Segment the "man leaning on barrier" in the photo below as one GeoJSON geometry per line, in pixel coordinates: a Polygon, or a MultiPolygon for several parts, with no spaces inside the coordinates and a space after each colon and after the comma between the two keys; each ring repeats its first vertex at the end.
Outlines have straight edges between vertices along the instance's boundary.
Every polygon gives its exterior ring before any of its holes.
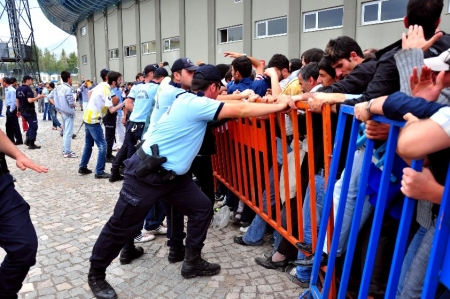
{"type": "Polygon", "coordinates": [[[287,103],[282,101],[273,104],[239,103],[224,103],[212,100],[219,95],[221,78],[217,69],[211,65],[206,65],[197,69],[191,86],[198,94],[185,93],[178,98],[157,123],[154,131],[135,155],[125,161],[124,183],[113,214],[104,227],[93,249],[88,277],[89,286],[97,298],[117,298],[115,291],[105,279],[107,267],[118,254],[123,246],[141,227],[150,206],[160,199],[167,201],[188,217],[185,259],[180,272],[185,278],[218,274],[221,265],[209,263],[201,258],[201,252],[212,215],[211,202],[186,173],[200,148],[207,122],[215,119],[249,117],[255,117],[281,111],[287,109],[287,103]],[[155,144],[159,149],[159,158],[162,164],[144,177],[139,177],[136,171],[152,153],[151,148],[155,144]]]}

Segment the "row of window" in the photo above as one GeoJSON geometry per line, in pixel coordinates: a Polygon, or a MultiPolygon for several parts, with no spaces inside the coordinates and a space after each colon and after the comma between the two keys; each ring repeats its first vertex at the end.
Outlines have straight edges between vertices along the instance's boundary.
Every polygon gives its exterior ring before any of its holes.
{"type": "MultiPolygon", "coordinates": [[[[408,0],[378,0],[369,2],[362,3],[362,13],[361,24],[366,25],[391,21],[400,20],[405,16],[408,0]]],[[[303,31],[306,32],[328,29],[339,28],[343,26],[343,20],[344,6],[303,13],[303,31]]],[[[262,38],[287,34],[287,17],[282,17],[256,22],[255,28],[256,38],[262,38]]],[[[229,27],[218,30],[218,43],[227,43],[243,40],[243,25],[236,25],[238,26],[229,27]]],[[[173,38],[164,40],[164,51],[169,51],[179,49],[179,38],[173,38]]],[[[80,29],[82,37],[86,34],[86,26],[80,29]]],[[[143,50],[143,53],[152,53],[149,45],[149,49],[143,50]]]]}

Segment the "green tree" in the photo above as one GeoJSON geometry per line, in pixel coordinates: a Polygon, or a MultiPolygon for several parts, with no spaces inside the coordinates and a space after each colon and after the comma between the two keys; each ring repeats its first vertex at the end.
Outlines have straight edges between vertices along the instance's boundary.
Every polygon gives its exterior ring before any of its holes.
{"type": "Polygon", "coordinates": [[[73,53],[70,53],[68,58],[67,61],[68,66],[68,70],[72,72],[77,73],[76,68],[78,64],[78,58],[75,52],[71,52],[73,53]]]}

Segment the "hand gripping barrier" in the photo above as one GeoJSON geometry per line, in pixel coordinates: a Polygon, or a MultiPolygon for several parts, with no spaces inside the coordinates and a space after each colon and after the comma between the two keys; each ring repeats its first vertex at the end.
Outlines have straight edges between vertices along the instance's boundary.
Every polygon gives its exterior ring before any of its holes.
{"type": "MultiPolygon", "coordinates": [[[[272,114],[263,119],[259,118],[230,120],[224,125],[214,130],[217,146],[217,154],[212,157],[214,174],[216,178],[250,207],[264,220],[275,229],[292,244],[304,240],[303,217],[306,208],[310,209],[311,223],[316,224],[316,191],[315,176],[318,168],[324,168],[325,186],[328,179],[332,148],[332,135],[330,105],[324,105],[321,120],[313,124],[313,117],[321,116],[308,111],[308,104],[304,102],[298,102],[297,107],[303,111],[299,115],[296,110],[288,113],[293,128],[291,162],[288,157],[288,140],[286,133],[285,113],[272,114]],[[323,137],[316,139],[324,142],[319,145],[314,145],[314,138],[306,138],[308,151],[302,163],[308,163],[306,186],[309,181],[310,207],[303,207],[303,195],[306,187],[302,188],[301,161],[302,143],[300,139],[305,136],[312,137],[314,131],[323,137]],[[282,162],[280,167],[277,162],[277,151],[276,122],[280,129],[279,152],[282,162]],[[323,165],[315,165],[315,155],[323,155],[323,165]],[[283,209],[286,213],[286,222],[284,228],[281,215],[283,209]],[[284,178],[284,188],[280,185],[280,172],[284,178]],[[271,201],[270,192],[275,191],[275,202],[271,201]],[[270,186],[271,175],[273,177],[273,191],[270,186]],[[283,195],[286,200],[283,208],[281,201],[283,195]],[[289,187],[295,182],[295,189],[289,187]],[[263,190],[267,195],[263,199],[263,190]],[[299,131],[306,132],[303,136],[299,131]],[[295,222],[299,224],[294,227],[295,222]]],[[[313,250],[317,241],[317,225],[311,225],[313,250]]],[[[333,221],[329,221],[327,227],[331,242],[333,227],[333,221]]],[[[333,213],[328,213],[331,218],[333,213]]]]}
{"type": "MultiPolygon", "coordinates": [[[[309,293],[311,298],[346,298],[354,252],[365,199],[369,176],[369,168],[372,161],[374,146],[374,140],[366,139],[365,150],[357,195],[342,273],[337,288],[337,294],[333,293],[334,281],[334,270],[340,234],[342,226],[346,201],[350,181],[351,171],[345,171],[342,186],[340,199],[335,217],[333,237],[328,251],[329,257],[323,282],[318,281],[320,270],[320,261],[323,250],[316,250],[309,293]]],[[[376,255],[383,217],[387,207],[386,202],[389,184],[393,167],[399,132],[405,123],[390,120],[380,116],[373,116],[373,120],[391,125],[386,151],[380,186],[378,192],[369,243],[358,295],[358,298],[368,298],[368,292],[376,255]]],[[[450,258],[443,255],[447,252],[450,229],[450,175],[448,175],[443,199],[439,215],[427,272],[422,294],[422,298],[434,298],[439,278],[446,286],[450,286],[450,258]]],[[[352,117],[352,121],[350,142],[345,166],[348,170],[352,169],[357,142],[360,121],[353,117],[353,107],[341,106],[333,154],[324,206],[319,232],[317,248],[323,248],[327,231],[325,229],[332,213],[333,203],[333,191],[336,180],[337,169],[341,151],[346,119],[352,117]]],[[[385,298],[395,298],[402,265],[406,250],[411,223],[417,201],[406,196],[403,205],[394,253],[390,268],[389,278],[386,291],[385,298]]],[[[417,171],[421,171],[423,164],[423,160],[413,161],[411,167],[417,171]]]]}

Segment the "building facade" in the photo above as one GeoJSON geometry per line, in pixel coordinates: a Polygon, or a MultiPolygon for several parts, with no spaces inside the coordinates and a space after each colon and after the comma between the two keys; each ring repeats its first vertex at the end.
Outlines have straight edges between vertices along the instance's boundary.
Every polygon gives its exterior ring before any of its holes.
{"type": "MultiPolygon", "coordinates": [[[[188,57],[194,61],[201,60],[210,64],[231,63],[231,59],[224,57],[224,52],[231,51],[245,53],[267,62],[274,53],[281,53],[290,58],[299,58],[302,52],[313,47],[324,48],[330,38],[346,35],[356,39],[362,48],[382,48],[400,39],[405,29],[403,22],[408,0],[390,0],[376,1],[354,0],[322,0],[318,1],[304,0],[127,0],[109,6],[78,22],[76,33],[78,45],[79,70],[82,77],[98,81],[100,70],[106,68],[122,72],[125,82],[134,81],[136,74],[148,64],[166,61],[171,65],[178,57],[188,57]]],[[[450,29],[449,0],[445,0],[440,26],[442,30],[450,29]]]]}

